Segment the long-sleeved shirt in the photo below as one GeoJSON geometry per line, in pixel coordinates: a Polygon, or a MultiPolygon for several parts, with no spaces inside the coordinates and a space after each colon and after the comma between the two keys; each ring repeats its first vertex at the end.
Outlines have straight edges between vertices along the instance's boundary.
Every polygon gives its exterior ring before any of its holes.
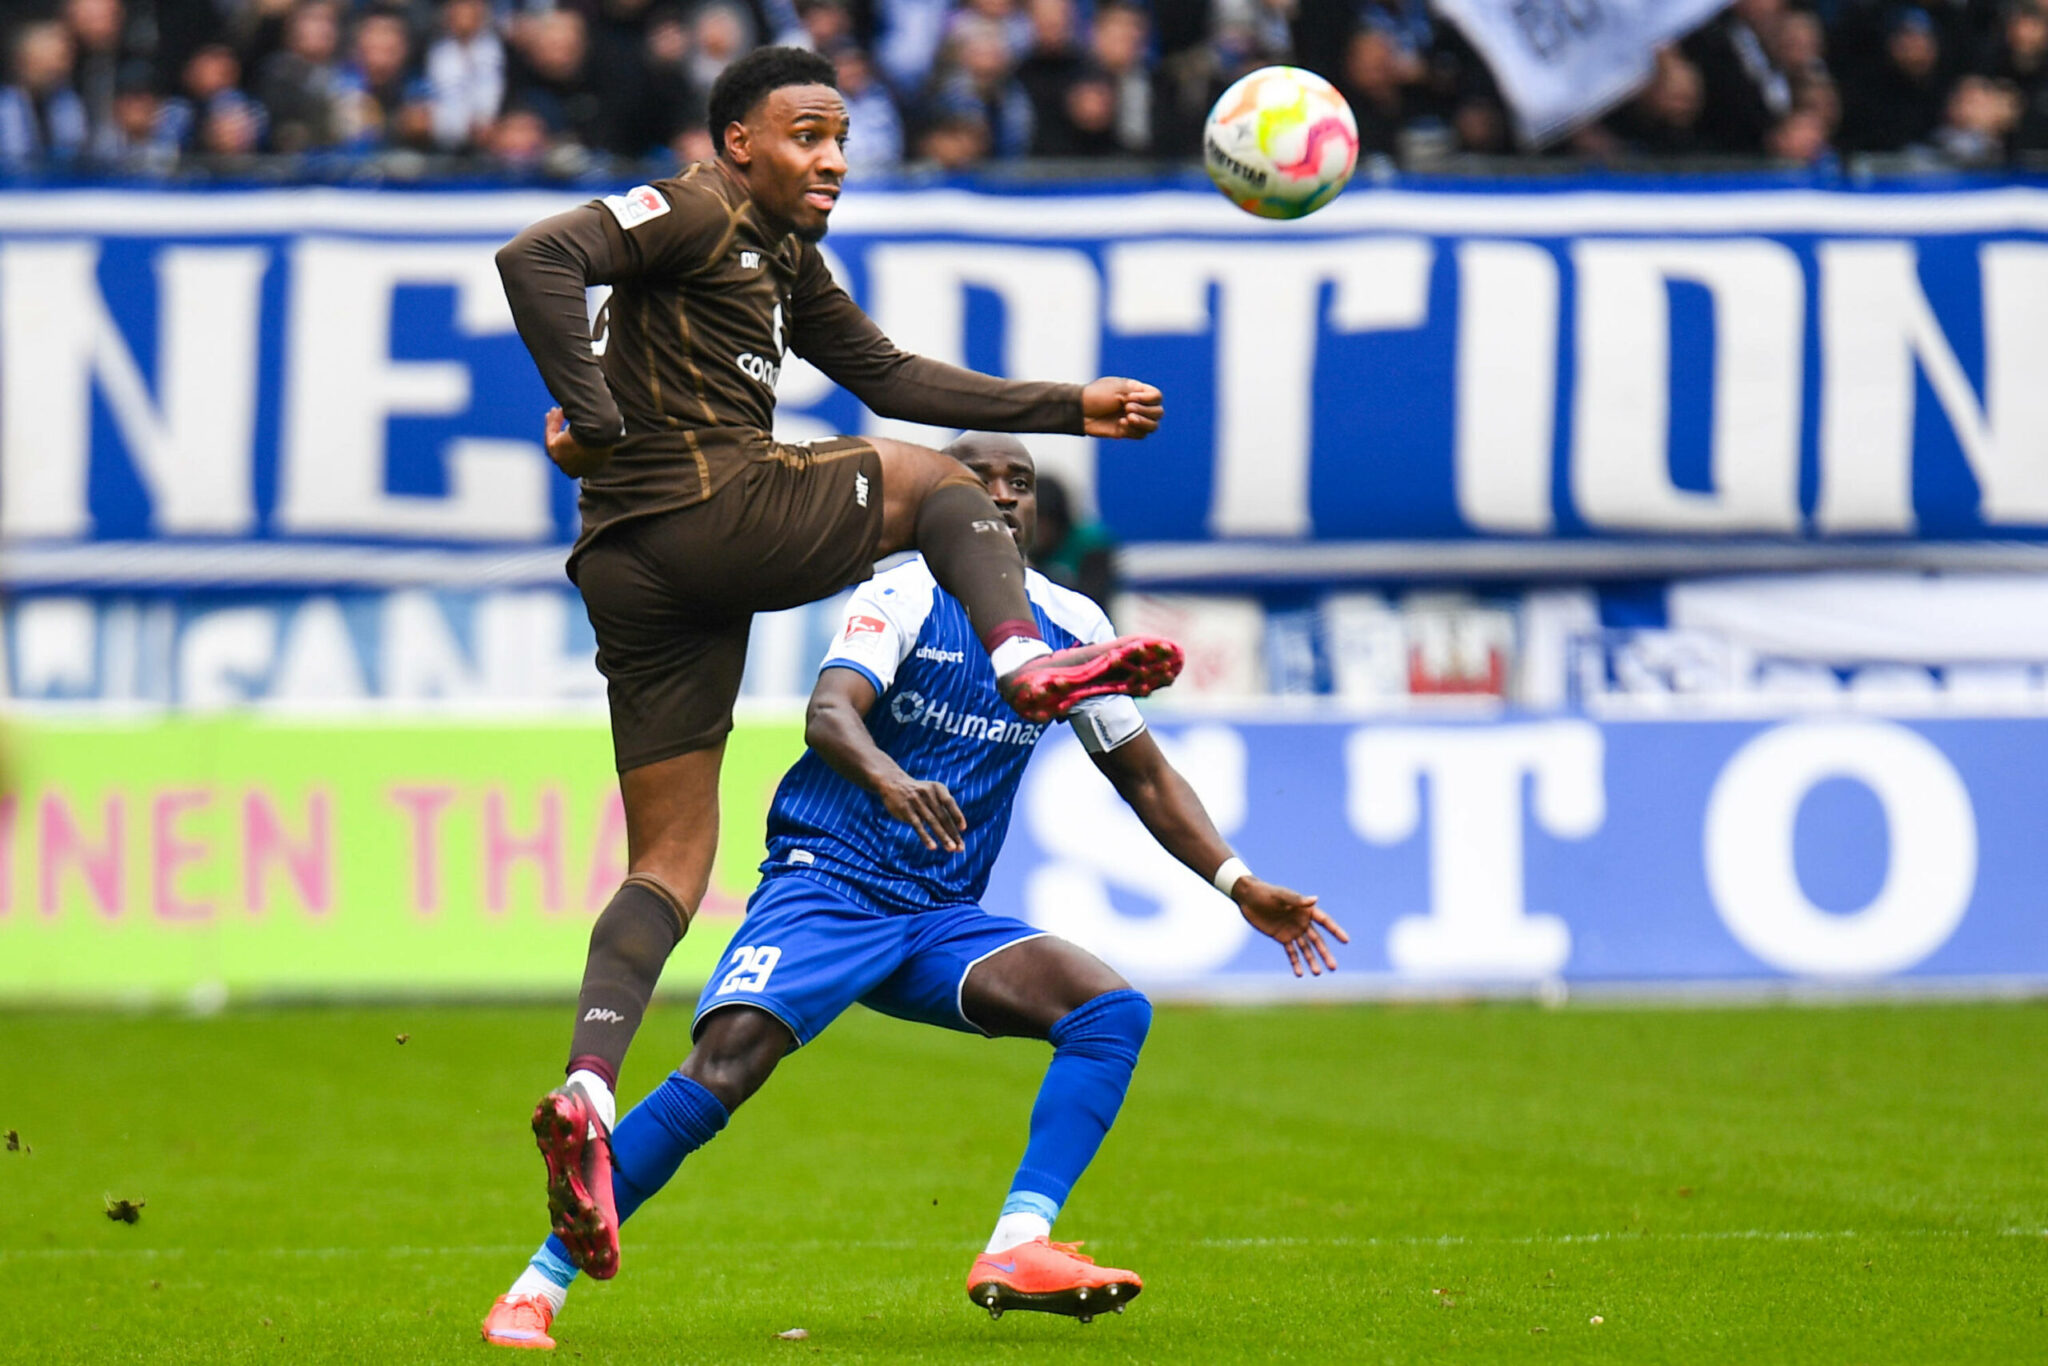
{"type": "Polygon", "coordinates": [[[837,284],[815,245],[763,223],[743,182],[713,161],[536,223],[499,251],[497,260],[518,329],[579,443],[614,449],[607,464],[581,481],[582,533],[570,561],[609,525],[702,502],[753,460],[771,455],[775,388],[785,348],[805,358],[882,416],[976,430],[1080,433],[1083,419],[1078,385],[1003,380],[899,350],[837,284]],[[613,285],[593,339],[587,319],[586,286],[613,285]]]}

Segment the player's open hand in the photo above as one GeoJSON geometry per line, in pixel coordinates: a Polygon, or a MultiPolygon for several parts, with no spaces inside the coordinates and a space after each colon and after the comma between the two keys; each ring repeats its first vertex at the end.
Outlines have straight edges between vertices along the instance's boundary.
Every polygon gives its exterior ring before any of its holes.
{"type": "Polygon", "coordinates": [[[1324,937],[1324,931],[1341,943],[1349,943],[1348,934],[1316,904],[1318,898],[1265,882],[1248,874],[1239,878],[1231,893],[1249,924],[1282,944],[1295,975],[1321,975],[1325,970],[1334,972],[1337,965],[1324,937]]]}
{"type": "Polygon", "coordinates": [[[550,458],[565,475],[579,479],[599,470],[610,459],[611,447],[595,448],[583,445],[572,435],[560,406],[548,410],[545,421],[545,446],[550,458]]]}
{"type": "Polygon", "coordinates": [[[1093,437],[1136,439],[1150,435],[1158,427],[1163,415],[1163,396],[1159,388],[1128,378],[1104,377],[1084,386],[1082,397],[1085,434],[1093,437]]]}
{"type": "Polygon", "coordinates": [[[934,780],[918,780],[902,774],[879,787],[878,796],[891,816],[911,826],[928,850],[956,853],[964,850],[965,817],[946,785],[934,780]]]}

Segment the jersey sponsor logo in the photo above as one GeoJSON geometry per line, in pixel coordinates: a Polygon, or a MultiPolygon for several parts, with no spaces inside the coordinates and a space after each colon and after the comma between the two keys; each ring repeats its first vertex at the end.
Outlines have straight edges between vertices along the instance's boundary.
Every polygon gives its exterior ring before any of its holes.
{"type": "Polygon", "coordinates": [[[864,615],[856,615],[849,618],[845,628],[844,639],[849,641],[861,636],[880,636],[886,629],[886,623],[879,619],[864,615]]]}
{"type": "Polygon", "coordinates": [[[958,650],[945,650],[932,646],[919,646],[915,652],[917,658],[937,663],[961,664],[965,662],[965,652],[958,650]]]}
{"type": "Polygon", "coordinates": [[[670,212],[671,205],[660,192],[650,185],[639,185],[622,195],[605,196],[601,202],[614,216],[624,229],[628,230],[670,212]]]}
{"type": "Polygon", "coordinates": [[[772,342],[777,358],[772,360],[747,352],[738,356],[736,362],[738,368],[750,377],[772,389],[779,384],[780,358],[786,350],[784,335],[783,304],[779,301],[774,305],[771,318],[772,342]]]}
{"type": "Polygon", "coordinates": [[[890,715],[901,725],[918,726],[962,739],[1025,746],[1034,745],[1044,734],[1046,726],[1013,719],[989,717],[956,710],[948,703],[933,704],[917,691],[904,691],[890,700],[890,715]]]}
{"type": "Polygon", "coordinates": [[[779,364],[749,352],[738,355],[736,365],[744,374],[771,389],[775,388],[779,382],[779,364]]]}
{"type": "Polygon", "coordinates": [[[741,250],[740,255],[740,264],[743,269],[752,270],[758,270],[761,266],[761,257],[759,252],[750,250],[741,250]]]}

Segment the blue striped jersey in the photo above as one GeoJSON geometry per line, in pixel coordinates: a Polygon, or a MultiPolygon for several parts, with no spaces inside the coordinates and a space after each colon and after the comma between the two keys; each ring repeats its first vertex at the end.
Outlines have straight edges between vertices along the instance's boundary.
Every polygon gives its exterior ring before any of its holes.
{"type": "MultiPolygon", "coordinates": [[[[920,556],[878,575],[856,590],[821,669],[849,668],[867,677],[879,697],[865,719],[874,743],[914,778],[944,782],[967,819],[964,852],[928,851],[912,828],[888,814],[879,799],[843,776],[808,749],[781,782],[770,810],[764,876],[809,875],[847,884],[884,911],[910,913],[980,900],[1003,842],[1024,768],[1047,726],[1024,721],[1000,698],[993,669],[961,603],[940,589],[920,556]]],[[[1043,637],[1055,650],[1112,639],[1115,631],[1095,602],[1029,571],[1025,587],[1043,637]]],[[[1117,696],[1086,700],[1068,718],[1083,744],[1095,753],[1113,749],[1143,731],[1143,721],[1130,698],[1117,696]]]]}

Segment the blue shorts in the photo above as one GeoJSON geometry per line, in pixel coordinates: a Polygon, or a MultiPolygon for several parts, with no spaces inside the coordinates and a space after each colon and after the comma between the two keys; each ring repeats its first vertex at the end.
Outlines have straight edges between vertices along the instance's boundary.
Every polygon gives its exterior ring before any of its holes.
{"type": "Polygon", "coordinates": [[[962,1013],[960,993],[970,968],[1005,947],[1045,934],[1022,920],[993,915],[972,904],[948,906],[913,914],[887,913],[864,904],[847,889],[800,873],[767,878],[749,899],[747,916],[698,1000],[693,1038],[709,1013],[727,1005],[751,1005],[773,1014],[791,1029],[799,1045],[809,1042],[855,1001],[888,1015],[967,1032],[984,1033],[962,1013]]]}

